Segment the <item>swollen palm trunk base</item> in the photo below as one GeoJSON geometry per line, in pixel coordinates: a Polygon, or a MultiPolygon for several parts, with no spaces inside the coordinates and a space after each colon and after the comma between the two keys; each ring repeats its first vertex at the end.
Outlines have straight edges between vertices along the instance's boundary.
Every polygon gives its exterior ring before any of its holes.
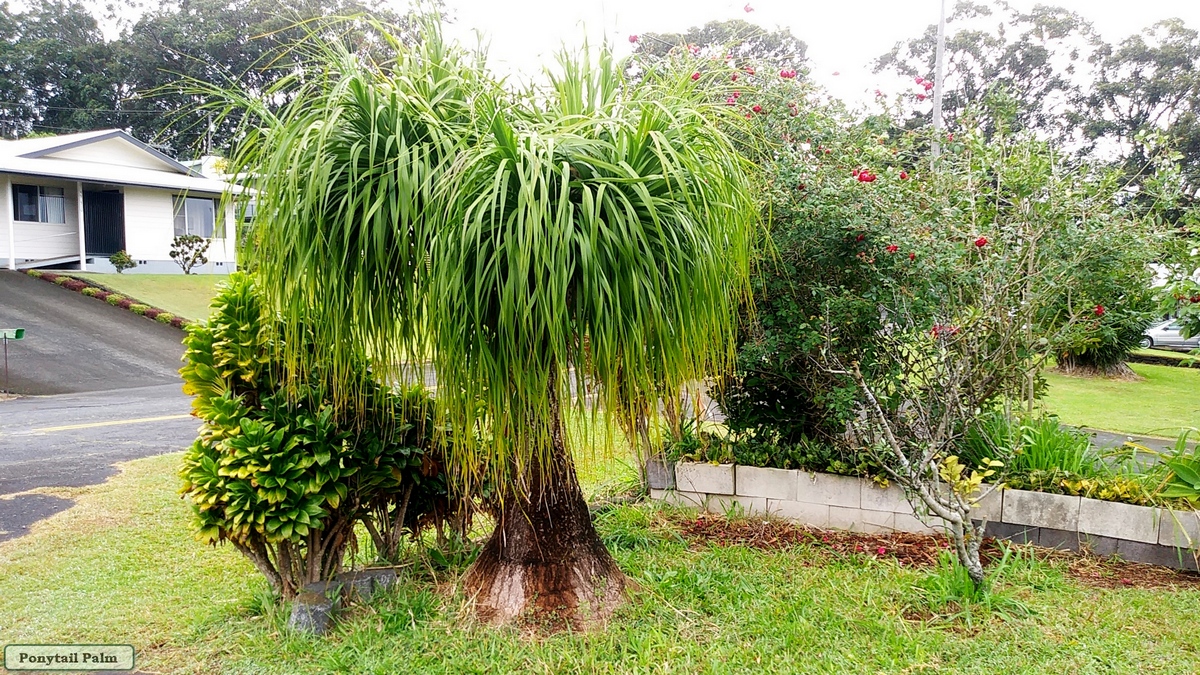
{"type": "Polygon", "coordinates": [[[537,479],[529,499],[510,498],[502,511],[496,529],[464,579],[466,591],[474,597],[478,614],[483,621],[500,624],[523,616],[536,620],[550,619],[577,628],[603,622],[624,599],[628,581],[604,546],[594,528],[570,461],[560,447],[556,451],[554,476],[537,479]]]}

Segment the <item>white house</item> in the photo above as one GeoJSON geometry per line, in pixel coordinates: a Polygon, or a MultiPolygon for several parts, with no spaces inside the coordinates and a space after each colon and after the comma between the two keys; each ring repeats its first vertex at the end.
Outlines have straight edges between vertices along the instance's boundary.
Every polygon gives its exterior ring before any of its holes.
{"type": "Polygon", "coordinates": [[[124,249],[139,265],[126,273],[182,273],[169,254],[175,235],[198,234],[211,240],[207,264],[192,271],[204,273],[227,273],[236,269],[236,227],[233,200],[221,198],[241,191],[237,186],[205,176],[117,129],[0,142],[0,263],[11,269],[50,267],[96,271],[114,271],[107,257],[124,249]]]}

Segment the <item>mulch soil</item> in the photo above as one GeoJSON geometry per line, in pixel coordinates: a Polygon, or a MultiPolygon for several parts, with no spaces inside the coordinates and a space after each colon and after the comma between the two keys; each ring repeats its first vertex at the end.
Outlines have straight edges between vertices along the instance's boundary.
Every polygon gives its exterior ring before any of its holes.
{"type": "MultiPolygon", "coordinates": [[[[953,550],[946,536],[896,532],[871,534],[814,528],[772,519],[728,519],[720,515],[700,514],[696,518],[680,517],[676,524],[694,549],[709,546],[742,546],[766,550],[778,550],[802,546],[838,557],[861,555],[893,560],[905,567],[923,568],[935,566],[942,552],[953,550]]],[[[1062,566],[1070,577],[1088,586],[1100,588],[1200,588],[1200,574],[1163,567],[1037,547],[1032,545],[1021,545],[1039,558],[1062,566]]],[[[985,565],[1000,558],[1003,553],[999,541],[988,537],[980,549],[985,565]]]]}

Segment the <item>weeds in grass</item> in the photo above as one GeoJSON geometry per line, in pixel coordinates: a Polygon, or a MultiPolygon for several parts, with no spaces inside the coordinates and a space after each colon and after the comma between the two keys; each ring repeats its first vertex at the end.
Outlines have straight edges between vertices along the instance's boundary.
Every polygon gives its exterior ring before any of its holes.
{"type": "Polygon", "coordinates": [[[936,620],[951,623],[960,623],[970,630],[980,623],[994,617],[1007,621],[1030,615],[1032,610],[1008,589],[999,587],[999,583],[1021,566],[1032,564],[1032,558],[1009,545],[1002,545],[1002,556],[993,562],[983,583],[975,584],[965,568],[950,551],[943,551],[939,556],[938,563],[929,574],[914,586],[914,590],[921,603],[936,620]]]}

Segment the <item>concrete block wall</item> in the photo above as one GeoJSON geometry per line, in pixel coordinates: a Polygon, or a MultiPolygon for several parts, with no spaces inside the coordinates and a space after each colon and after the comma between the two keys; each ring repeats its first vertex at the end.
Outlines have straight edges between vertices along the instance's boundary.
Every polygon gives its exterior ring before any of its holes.
{"type": "MultiPolygon", "coordinates": [[[[682,506],[721,514],[737,510],[747,514],[772,515],[810,526],[871,533],[890,532],[938,533],[944,529],[945,522],[919,508],[915,509],[899,486],[881,487],[869,479],[792,470],[684,462],[673,465],[659,462],[648,468],[651,498],[682,506]]],[[[994,490],[980,500],[973,512],[979,520],[987,520],[988,535],[1067,551],[1085,548],[1099,555],[1117,555],[1124,559],[1193,570],[1197,569],[1195,552],[1200,550],[1200,512],[1183,512],[1076,497],[1018,490],[994,490]]]]}

